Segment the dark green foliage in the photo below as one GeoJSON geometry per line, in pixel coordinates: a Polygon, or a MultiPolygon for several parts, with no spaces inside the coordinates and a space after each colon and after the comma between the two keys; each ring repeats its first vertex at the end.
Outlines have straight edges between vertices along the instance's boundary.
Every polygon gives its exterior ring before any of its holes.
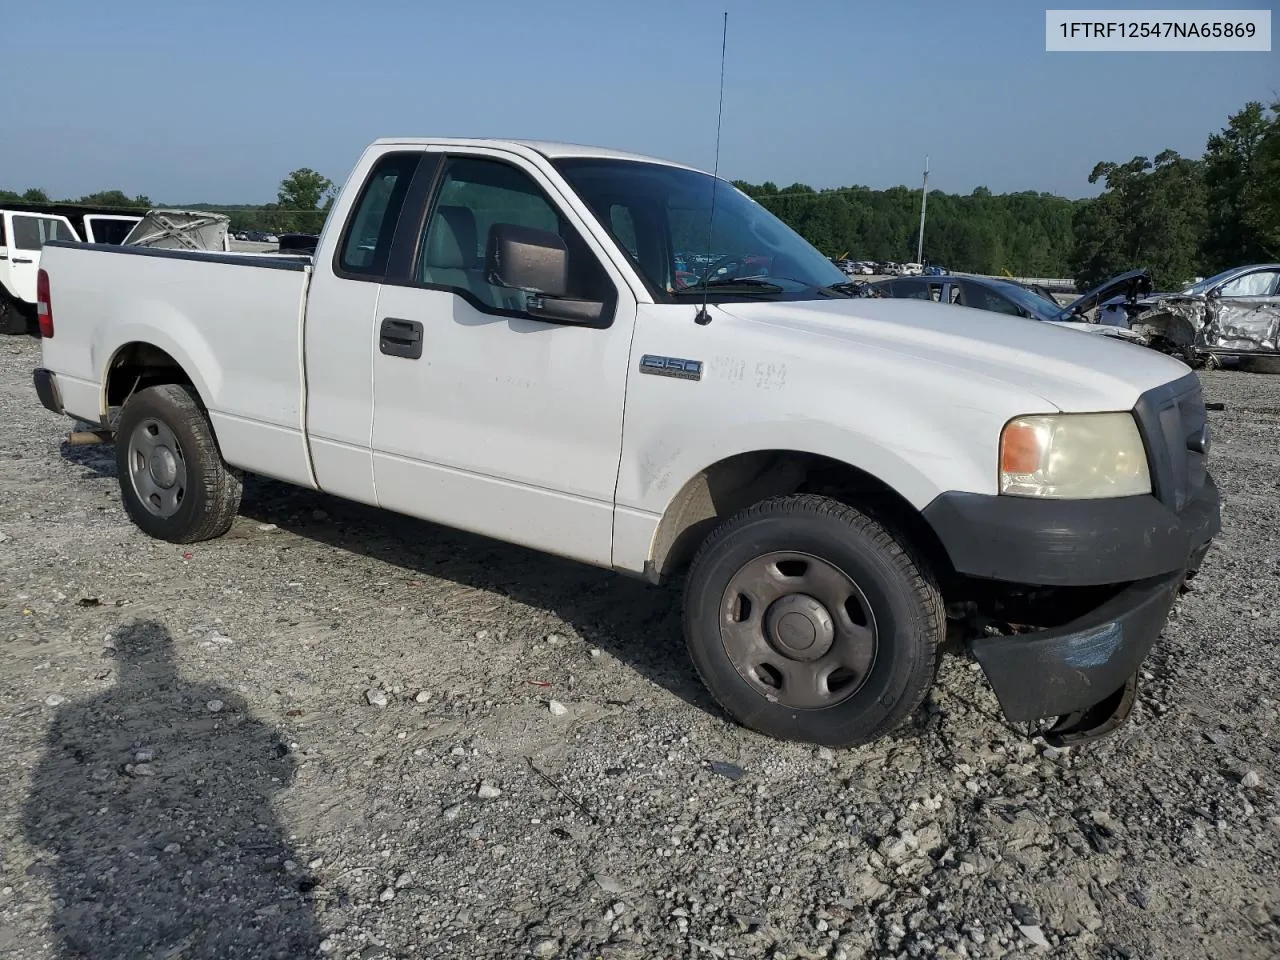
{"type": "MultiPolygon", "coordinates": [[[[924,249],[927,260],[958,270],[997,274],[1065,277],[1072,244],[1071,227],[1073,210],[1082,203],[1047,194],[1030,192],[996,195],[981,186],[967,196],[930,191],[924,249]]],[[[779,190],[770,183],[757,185],[737,181],[736,185],[786,222],[828,256],[864,259],[907,261],[915,258],[919,224],[921,190],[899,187],[876,191],[863,186],[817,191],[801,183],[779,190]]]]}

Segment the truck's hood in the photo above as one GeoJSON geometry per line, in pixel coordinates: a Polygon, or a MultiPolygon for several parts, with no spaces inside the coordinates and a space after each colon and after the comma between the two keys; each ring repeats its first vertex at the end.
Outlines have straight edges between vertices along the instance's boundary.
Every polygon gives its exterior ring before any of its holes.
{"type": "Polygon", "coordinates": [[[784,327],[794,332],[840,341],[854,349],[887,351],[917,364],[933,364],[970,377],[1002,383],[1038,397],[1066,413],[1130,409],[1143,391],[1186,375],[1190,368],[1167,355],[1110,337],[1086,335],[1048,323],[974,309],[919,300],[854,298],[817,301],[729,303],[720,308],[739,319],[784,327]]]}

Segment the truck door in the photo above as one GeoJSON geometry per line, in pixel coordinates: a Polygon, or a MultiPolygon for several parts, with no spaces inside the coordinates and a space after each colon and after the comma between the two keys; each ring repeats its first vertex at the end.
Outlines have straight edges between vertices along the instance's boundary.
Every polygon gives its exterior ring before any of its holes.
{"type": "Polygon", "coordinates": [[[34,305],[36,298],[36,283],[41,251],[45,242],[49,240],[74,241],[78,238],[66,218],[17,213],[6,215],[9,219],[8,230],[9,281],[6,285],[12,295],[30,305],[34,305]]]}
{"type": "Polygon", "coordinates": [[[346,218],[332,262],[317,263],[307,296],[304,348],[307,387],[306,424],[316,482],[322,490],[365,503],[376,504],[371,447],[374,391],[372,363],[377,337],[375,317],[381,286],[386,276],[395,231],[413,176],[425,154],[420,151],[386,153],[376,159],[349,210],[334,210],[335,224],[346,218]]]}
{"type": "Polygon", "coordinates": [[[378,304],[379,346],[373,357],[373,459],[378,501],[383,507],[599,564],[609,564],[629,350],[636,309],[636,299],[585,223],[554,200],[555,188],[536,167],[517,157],[493,150],[445,156],[425,216],[407,220],[406,272],[383,286],[378,304]],[[600,328],[548,321],[527,313],[528,294],[490,284],[483,265],[490,228],[499,222],[559,233],[569,250],[569,296],[612,303],[600,328]]]}

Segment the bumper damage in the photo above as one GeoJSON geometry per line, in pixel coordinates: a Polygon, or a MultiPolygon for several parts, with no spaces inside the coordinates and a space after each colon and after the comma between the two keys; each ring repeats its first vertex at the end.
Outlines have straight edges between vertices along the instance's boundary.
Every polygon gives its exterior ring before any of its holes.
{"type": "MultiPolygon", "coordinates": [[[[979,599],[969,601],[970,612],[979,614],[965,631],[967,647],[984,672],[1006,717],[1013,722],[1057,721],[1035,732],[1057,746],[1082,743],[1112,732],[1125,721],[1136,699],[1136,676],[1163,629],[1179,590],[1198,570],[1221,525],[1219,492],[1207,471],[1198,489],[1188,490],[1160,469],[1153,474],[1178,510],[1151,496],[1088,502],[1038,502],[1011,498],[946,495],[925,511],[954,565],[979,599]],[[1025,598],[1060,592],[1061,612],[1039,620],[1053,602],[1025,598]],[[1010,597],[1024,598],[1019,609],[1006,605],[1010,597]],[[1012,617],[987,615],[992,611],[1014,612],[1012,617]]],[[[1188,423],[1184,418],[1174,432],[1181,436],[1188,423]]]]}
{"type": "Polygon", "coordinates": [[[1062,626],[1026,634],[985,637],[971,641],[970,650],[982,668],[1007,718],[1016,722],[1058,718],[1058,722],[1044,733],[1051,743],[1082,742],[1110,732],[1123,723],[1136,696],[1136,673],[1160,634],[1187,571],[1181,570],[1133,583],[1090,612],[1062,626]]]}

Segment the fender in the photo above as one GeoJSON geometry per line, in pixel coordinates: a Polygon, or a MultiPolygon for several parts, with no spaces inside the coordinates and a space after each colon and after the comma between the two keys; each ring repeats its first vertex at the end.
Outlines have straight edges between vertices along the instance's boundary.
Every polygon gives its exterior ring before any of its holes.
{"type": "Polygon", "coordinates": [[[191,380],[201,400],[210,411],[217,408],[223,381],[222,371],[206,339],[189,319],[166,304],[156,301],[142,301],[132,305],[130,320],[103,323],[94,331],[90,349],[93,366],[99,373],[100,400],[102,416],[107,414],[107,382],[111,365],[122,349],[132,343],[145,343],[165,351],[175,360],[191,380]]]}
{"type": "Polygon", "coordinates": [[[688,452],[659,438],[641,455],[622,465],[628,482],[620,482],[615,514],[613,562],[615,569],[655,577],[655,563],[682,531],[670,529],[671,522],[681,527],[688,521],[687,510],[700,519],[708,515],[705,492],[690,491],[715,466],[749,454],[771,455],[781,453],[819,457],[851,467],[874,478],[919,512],[942,491],[920,464],[932,465],[936,476],[946,476],[951,486],[983,492],[994,492],[998,436],[975,445],[975,436],[945,436],[922,420],[912,417],[902,435],[911,439],[892,449],[874,437],[813,419],[745,422],[717,431],[709,449],[700,445],[688,452]],[[690,506],[689,499],[700,497],[705,503],[690,506]]]}

